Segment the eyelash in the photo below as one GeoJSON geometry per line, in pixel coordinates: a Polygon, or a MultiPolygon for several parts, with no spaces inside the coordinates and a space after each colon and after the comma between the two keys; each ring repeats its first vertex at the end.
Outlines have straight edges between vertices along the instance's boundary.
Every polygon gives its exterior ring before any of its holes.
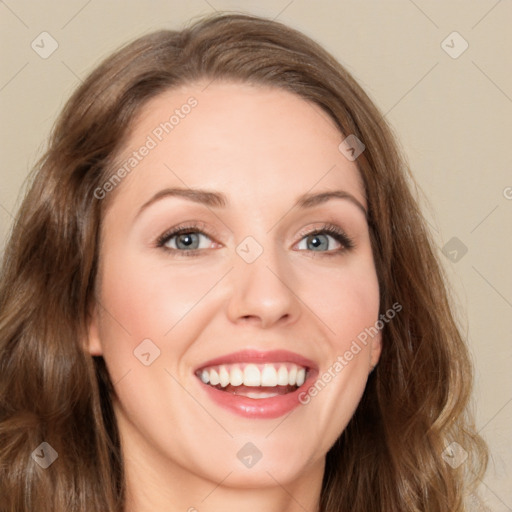
{"type": "MultiPolygon", "coordinates": [[[[327,251],[320,251],[320,255],[329,257],[336,256],[350,250],[355,247],[354,241],[340,228],[333,224],[326,223],[322,227],[300,233],[300,241],[307,237],[322,234],[328,234],[343,246],[338,249],[327,251]]],[[[205,232],[203,226],[194,223],[177,227],[165,232],[157,238],[155,246],[171,253],[179,253],[180,255],[188,257],[196,255],[204,249],[195,249],[186,251],[165,247],[165,245],[173,238],[182,234],[197,233],[205,236],[211,239],[212,237],[205,232]]],[[[318,251],[308,251],[314,253],[318,251]]]]}

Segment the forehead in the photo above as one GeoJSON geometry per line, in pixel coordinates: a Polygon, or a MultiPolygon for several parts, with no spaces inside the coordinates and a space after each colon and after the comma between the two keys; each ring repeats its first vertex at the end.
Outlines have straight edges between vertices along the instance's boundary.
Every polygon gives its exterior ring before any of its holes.
{"type": "Polygon", "coordinates": [[[290,92],[278,88],[230,82],[214,82],[210,84],[198,83],[163,92],[146,103],[133,123],[130,133],[117,159],[114,170],[123,166],[127,172],[117,192],[129,204],[139,203],[162,188],[176,186],[222,190],[240,204],[263,204],[272,200],[286,201],[306,192],[341,187],[355,196],[366,206],[362,181],[355,162],[347,160],[338,148],[343,136],[330,117],[318,106],[290,92]]]}

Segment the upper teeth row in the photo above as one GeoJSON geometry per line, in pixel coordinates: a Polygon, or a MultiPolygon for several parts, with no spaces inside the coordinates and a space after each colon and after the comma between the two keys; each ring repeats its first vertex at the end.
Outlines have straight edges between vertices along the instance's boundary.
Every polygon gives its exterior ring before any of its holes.
{"type": "Polygon", "coordinates": [[[306,369],[291,363],[279,363],[277,364],[243,364],[223,365],[206,368],[200,371],[199,376],[203,383],[225,387],[229,385],[236,386],[244,385],[247,386],[266,386],[273,387],[279,385],[295,385],[300,386],[304,383],[306,375],[306,369]]]}

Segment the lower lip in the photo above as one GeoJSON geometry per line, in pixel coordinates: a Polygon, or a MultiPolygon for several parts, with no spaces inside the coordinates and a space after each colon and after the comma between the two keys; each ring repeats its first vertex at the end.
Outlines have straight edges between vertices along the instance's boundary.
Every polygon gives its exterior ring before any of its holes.
{"type": "Polygon", "coordinates": [[[204,383],[198,379],[201,386],[212,400],[220,406],[238,415],[248,418],[272,419],[282,416],[290,412],[302,404],[299,400],[299,395],[309,388],[310,384],[314,378],[312,370],[304,384],[294,391],[286,394],[268,398],[256,399],[238,395],[228,392],[222,391],[204,383]]]}

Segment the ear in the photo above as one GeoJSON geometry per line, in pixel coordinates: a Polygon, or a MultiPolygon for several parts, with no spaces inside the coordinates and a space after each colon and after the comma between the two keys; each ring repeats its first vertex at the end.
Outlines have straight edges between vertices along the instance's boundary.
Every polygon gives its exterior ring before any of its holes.
{"type": "Polygon", "coordinates": [[[100,356],[103,354],[102,349],[99,333],[99,326],[98,309],[96,303],[91,307],[88,322],[88,335],[86,343],[86,347],[91,356],[100,356]]]}
{"type": "Polygon", "coordinates": [[[378,333],[371,341],[370,354],[370,370],[373,370],[376,365],[377,365],[381,355],[382,351],[382,332],[380,329],[378,333]]]}

